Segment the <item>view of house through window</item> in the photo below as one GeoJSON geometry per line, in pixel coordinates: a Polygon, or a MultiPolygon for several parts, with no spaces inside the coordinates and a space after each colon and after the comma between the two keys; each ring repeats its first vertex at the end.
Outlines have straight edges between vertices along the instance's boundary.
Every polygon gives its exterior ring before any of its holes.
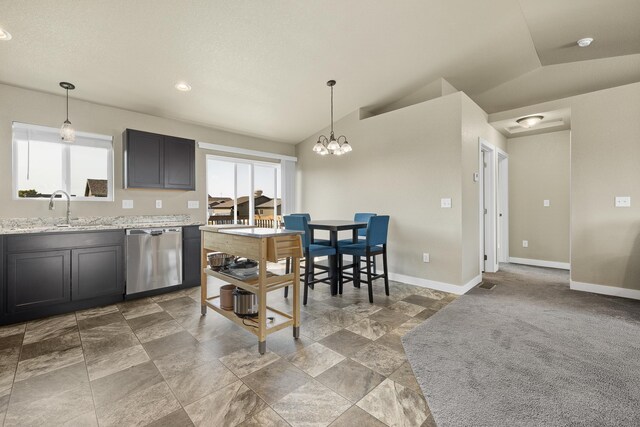
{"type": "Polygon", "coordinates": [[[275,227],[281,225],[281,177],[280,164],[274,164],[244,160],[230,159],[208,156],[207,161],[207,180],[209,224],[241,224],[254,225],[262,227],[275,227]]]}
{"type": "Polygon", "coordinates": [[[14,198],[47,198],[57,190],[64,190],[73,198],[79,200],[113,200],[113,156],[112,137],[92,134],[76,133],[76,142],[68,143],[60,141],[59,129],[19,123],[13,123],[14,198]]]}

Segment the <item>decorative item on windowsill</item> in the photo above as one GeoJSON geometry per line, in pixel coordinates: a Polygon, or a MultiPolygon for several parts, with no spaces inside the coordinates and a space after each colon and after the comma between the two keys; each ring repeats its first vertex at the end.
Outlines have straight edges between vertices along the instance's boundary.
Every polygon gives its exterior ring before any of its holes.
{"type": "Polygon", "coordinates": [[[75,86],[71,83],[65,82],[59,82],[61,87],[66,90],[66,119],[63,124],[60,130],[60,134],[62,141],[71,143],[75,141],[75,132],[69,119],[69,97],[68,90],[74,90],[75,86]]]}
{"type": "Polygon", "coordinates": [[[344,135],[342,135],[337,138],[335,137],[333,127],[333,88],[336,84],[336,80],[329,80],[327,84],[331,89],[331,125],[329,138],[323,135],[319,136],[318,140],[314,146],[313,151],[323,156],[328,154],[337,155],[345,154],[352,151],[352,148],[344,135]]]}

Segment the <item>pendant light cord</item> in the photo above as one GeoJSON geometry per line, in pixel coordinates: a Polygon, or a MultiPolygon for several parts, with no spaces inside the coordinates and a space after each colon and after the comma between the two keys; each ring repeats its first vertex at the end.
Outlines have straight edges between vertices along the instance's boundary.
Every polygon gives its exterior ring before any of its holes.
{"type": "Polygon", "coordinates": [[[331,134],[333,134],[333,115],[334,117],[333,110],[333,84],[331,87],[331,134]]]}
{"type": "Polygon", "coordinates": [[[69,110],[68,105],[69,105],[68,100],[69,102],[68,93],[68,88],[66,88],[66,121],[68,121],[68,108],[69,110]]]}

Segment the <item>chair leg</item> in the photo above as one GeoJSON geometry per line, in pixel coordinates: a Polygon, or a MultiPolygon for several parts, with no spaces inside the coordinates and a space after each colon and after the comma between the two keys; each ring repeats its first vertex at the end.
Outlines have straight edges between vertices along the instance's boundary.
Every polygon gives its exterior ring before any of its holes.
{"type": "Polygon", "coordinates": [[[387,254],[386,245],[384,245],[382,254],[383,256],[383,267],[385,286],[385,292],[388,297],[389,295],[389,288],[388,273],[387,258],[387,254]]]}
{"type": "MultiPolygon", "coordinates": [[[[308,264],[309,267],[309,276],[312,282],[313,281],[315,280],[315,267],[313,258],[309,258],[309,259],[305,264],[305,269],[308,264]]],[[[310,289],[314,290],[314,285],[313,283],[309,285],[310,289]]]]}
{"type": "Polygon", "coordinates": [[[304,288],[303,305],[307,305],[308,293],[308,287],[310,272],[310,265],[311,263],[307,261],[305,264],[304,279],[304,288]]]}
{"type": "Polygon", "coordinates": [[[366,263],[367,275],[367,281],[369,298],[369,302],[373,304],[373,285],[371,269],[371,256],[368,252],[366,257],[367,261],[366,263]]]}
{"type": "Polygon", "coordinates": [[[335,255],[339,258],[337,260],[338,266],[337,270],[338,278],[339,290],[339,294],[342,295],[343,291],[343,277],[342,273],[343,263],[343,258],[342,254],[338,254],[340,255],[335,255]]]}
{"type": "Polygon", "coordinates": [[[361,273],[360,258],[354,256],[353,259],[353,283],[354,287],[359,288],[360,288],[360,277],[361,273]]]}
{"type": "Polygon", "coordinates": [[[376,275],[377,273],[376,257],[374,255],[373,260],[373,274],[376,275]]]}

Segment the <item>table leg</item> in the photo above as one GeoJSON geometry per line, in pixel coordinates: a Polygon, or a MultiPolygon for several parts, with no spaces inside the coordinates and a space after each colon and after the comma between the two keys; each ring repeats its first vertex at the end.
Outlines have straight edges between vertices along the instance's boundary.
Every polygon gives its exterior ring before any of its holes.
{"type": "MultiPolygon", "coordinates": [[[[341,273],[337,271],[337,255],[329,257],[329,269],[331,276],[331,295],[333,296],[337,294],[338,288],[338,274],[341,273]]],[[[331,246],[337,250],[337,237],[338,233],[337,230],[330,230],[330,242],[331,246]]]]}

